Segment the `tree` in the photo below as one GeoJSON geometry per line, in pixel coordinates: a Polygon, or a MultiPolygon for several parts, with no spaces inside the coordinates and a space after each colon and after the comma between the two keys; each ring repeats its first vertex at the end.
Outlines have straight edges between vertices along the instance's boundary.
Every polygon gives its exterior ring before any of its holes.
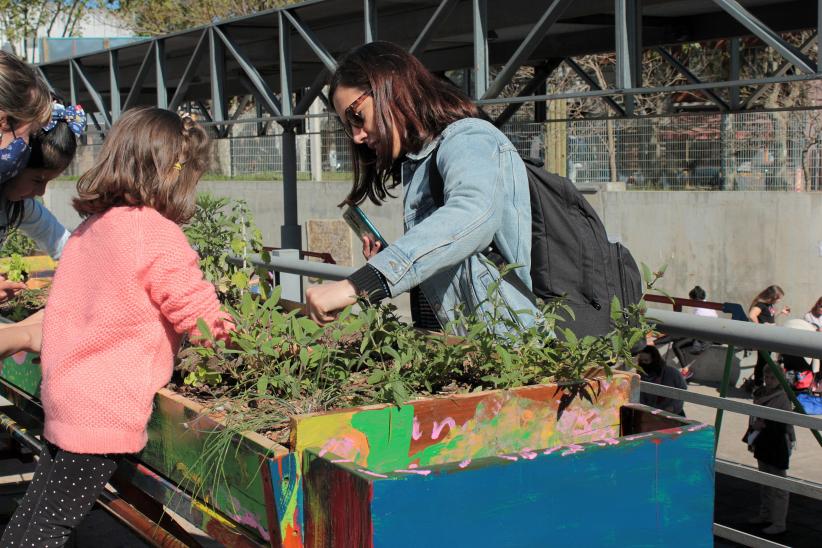
{"type": "Polygon", "coordinates": [[[261,11],[298,2],[294,0],[121,0],[117,2],[109,2],[108,6],[129,30],[142,35],[159,35],[211,23],[219,19],[248,15],[261,11]]]}
{"type": "Polygon", "coordinates": [[[0,31],[16,53],[32,61],[36,60],[37,36],[75,36],[77,24],[96,3],[92,0],[0,0],[0,31]]]}

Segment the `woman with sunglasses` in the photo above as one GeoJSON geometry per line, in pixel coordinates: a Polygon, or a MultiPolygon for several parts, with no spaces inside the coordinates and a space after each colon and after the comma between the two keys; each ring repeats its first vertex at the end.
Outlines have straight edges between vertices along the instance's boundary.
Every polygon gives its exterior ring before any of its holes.
{"type": "MultiPolygon", "coordinates": [[[[516,275],[530,288],[531,213],[529,192],[525,167],[511,142],[492,124],[480,118],[480,111],[460,90],[430,73],[416,58],[394,44],[374,41],[350,52],[340,63],[330,82],[330,98],[352,143],[354,162],[354,183],[345,203],[359,204],[368,199],[380,206],[395,188],[403,197],[405,235],[384,249],[366,237],[363,241],[363,252],[369,262],[345,280],[309,288],[305,294],[310,317],[321,324],[331,321],[339,310],[355,302],[357,294],[374,302],[419,288],[442,326],[454,318],[458,306],[465,312],[490,313],[494,306],[489,300],[488,287],[499,278],[498,270],[481,255],[492,243],[508,264],[517,264],[516,275]],[[431,174],[439,172],[442,180],[442,207],[432,195],[431,174]]],[[[535,310],[529,299],[506,281],[501,281],[498,291],[505,312],[524,325],[533,324],[535,310]]]]}

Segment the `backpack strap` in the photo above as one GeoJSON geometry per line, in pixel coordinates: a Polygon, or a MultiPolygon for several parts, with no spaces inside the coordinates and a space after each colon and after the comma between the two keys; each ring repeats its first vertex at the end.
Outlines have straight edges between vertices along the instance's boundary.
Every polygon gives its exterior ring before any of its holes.
{"type": "MultiPolygon", "coordinates": [[[[431,153],[428,173],[429,187],[432,197],[437,208],[441,207],[445,204],[444,195],[444,180],[437,165],[437,156],[439,145],[431,153]]],[[[514,271],[509,271],[502,278],[516,289],[533,304],[537,306],[537,297],[516,274],[514,271]]],[[[504,257],[500,252],[492,239],[488,246],[481,253],[489,260],[500,270],[508,264],[504,257]]]]}

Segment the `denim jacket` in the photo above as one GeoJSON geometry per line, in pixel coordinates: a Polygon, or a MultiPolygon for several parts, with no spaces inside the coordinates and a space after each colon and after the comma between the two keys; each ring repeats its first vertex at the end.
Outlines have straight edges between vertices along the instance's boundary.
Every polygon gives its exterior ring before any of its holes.
{"type": "MultiPolygon", "coordinates": [[[[492,241],[509,264],[523,265],[514,271],[530,289],[531,239],[531,211],[526,169],[513,144],[493,125],[481,119],[467,118],[453,123],[417,153],[408,155],[401,167],[405,234],[368,261],[384,276],[392,297],[419,285],[443,325],[454,319],[456,306],[463,304],[465,312],[481,311],[489,312],[491,307],[487,301],[487,288],[499,275],[497,268],[488,264],[481,253],[492,241]],[[430,191],[429,172],[432,153],[437,146],[436,162],[444,182],[444,205],[437,209],[430,191]]],[[[530,310],[517,316],[523,326],[533,325],[535,307],[515,288],[503,280],[498,294],[512,310],[530,310]]]]}

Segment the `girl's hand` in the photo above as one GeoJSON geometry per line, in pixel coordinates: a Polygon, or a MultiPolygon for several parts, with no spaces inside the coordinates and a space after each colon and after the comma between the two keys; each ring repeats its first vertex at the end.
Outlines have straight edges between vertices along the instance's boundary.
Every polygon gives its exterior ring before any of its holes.
{"type": "Polygon", "coordinates": [[[42,341],[42,323],[31,323],[29,324],[17,324],[11,327],[6,328],[0,331],[0,359],[4,359],[9,356],[21,351],[34,352],[40,353],[42,341]]]}
{"type": "Polygon", "coordinates": [[[24,282],[15,282],[9,281],[4,277],[0,275],[0,302],[4,302],[14,297],[18,293],[27,287],[24,282]]]}
{"type": "Polygon", "coordinates": [[[791,310],[792,309],[788,306],[784,306],[780,313],[784,315],[786,315],[790,314],[791,310]]]}
{"type": "Polygon", "coordinates": [[[380,241],[372,240],[369,236],[365,235],[362,238],[363,245],[362,252],[365,259],[368,260],[374,256],[381,251],[381,245],[380,241]]]}
{"type": "Polygon", "coordinates": [[[334,320],[340,310],[356,302],[356,288],[348,279],[334,282],[306,288],[306,305],[308,317],[321,326],[334,320]]]}

